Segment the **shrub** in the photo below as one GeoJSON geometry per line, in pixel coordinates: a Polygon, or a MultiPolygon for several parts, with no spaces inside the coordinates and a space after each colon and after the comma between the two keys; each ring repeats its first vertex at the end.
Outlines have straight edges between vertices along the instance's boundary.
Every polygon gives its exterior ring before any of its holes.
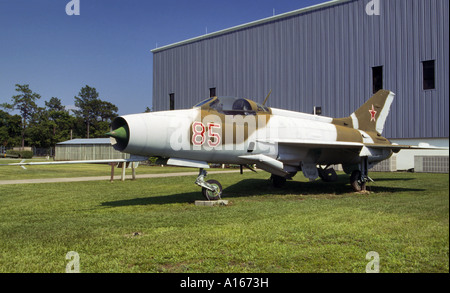
{"type": "Polygon", "coordinates": [[[8,156],[16,157],[26,159],[31,159],[33,156],[33,152],[31,151],[25,151],[11,150],[7,150],[6,153],[7,157],[8,156]]]}

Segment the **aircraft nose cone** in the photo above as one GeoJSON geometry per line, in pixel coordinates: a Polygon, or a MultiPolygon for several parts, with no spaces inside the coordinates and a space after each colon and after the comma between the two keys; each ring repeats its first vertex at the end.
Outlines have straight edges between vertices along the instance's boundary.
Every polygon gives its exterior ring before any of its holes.
{"type": "Polygon", "coordinates": [[[111,144],[116,150],[121,151],[125,150],[128,144],[130,138],[130,134],[129,127],[127,123],[123,118],[119,117],[114,120],[112,124],[112,128],[113,130],[105,134],[105,135],[109,136],[111,140],[111,144]]]}
{"type": "Polygon", "coordinates": [[[116,129],[111,131],[111,132],[106,133],[107,136],[113,137],[120,140],[128,140],[128,132],[126,128],[122,126],[116,129]]]}

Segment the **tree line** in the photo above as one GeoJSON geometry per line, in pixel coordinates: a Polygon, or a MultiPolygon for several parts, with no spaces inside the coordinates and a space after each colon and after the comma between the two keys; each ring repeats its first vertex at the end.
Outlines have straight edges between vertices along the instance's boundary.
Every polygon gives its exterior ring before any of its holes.
{"type": "Polygon", "coordinates": [[[56,97],[52,97],[47,101],[45,101],[45,107],[40,107],[36,105],[37,100],[41,99],[41,96],[30,89],[28,84],[21,85],[16,83],[16,89],[17,95],[11,96],[11,103],[4,103],[0,105],[4,110],[0,110],[0,145],[7,147],[19,147],[32,146],[42,148],[52,147],[57,143],[68,140],[72,138],[92,138],[105,137],[105,133],[109,131],[110,124],[114,118],[118,117],[118,110],[117,106],[109,102],[101,100],[96,89],[87,85],[81,89],[77,96],[74,97],[75,106],[78,108],[74,110],[66,110],[60,99],[56,97]],[[16,111],[21,114],[10,114],[16,111]]]}

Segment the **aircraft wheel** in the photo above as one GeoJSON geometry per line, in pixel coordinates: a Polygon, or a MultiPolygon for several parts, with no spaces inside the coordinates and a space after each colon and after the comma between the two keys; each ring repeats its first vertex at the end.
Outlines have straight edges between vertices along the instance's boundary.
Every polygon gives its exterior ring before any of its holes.
{"type": "Polygon", "coordinates": [[[274,175],[272,175],[271,179],[272,179],[274,187],[279,188],[283,187],[286,181],[286,178],[280,176],[274,175]]]}
{"type": "Polygon", "coordinates": [[[332,168],[326,169],[322,169],[318,168],[319,177],[325,182],[333,182],[337,181],[338,178],[336,173],[334,169],[332,168]]]}
{"type": "Polygon", "coordinates": [[[357,170],[353,171],[350,177],[350,182],[352,187],[355,192],[365,191],[366,189],[366,182],[361,182],[360,177],[361,179],[361,171],[357,170]]]}
{"type": "Polygon", "coordinates": [[[218,181],[210,179],[212,180],[210,180],[205,181],[209,184],[217,187],[217,191],[215,192],[203,187],[202,189],[202,193],[205,198],[209,200],[217,200],[221,198],[222,191],[222,187],[220,183],[218,181]]]}

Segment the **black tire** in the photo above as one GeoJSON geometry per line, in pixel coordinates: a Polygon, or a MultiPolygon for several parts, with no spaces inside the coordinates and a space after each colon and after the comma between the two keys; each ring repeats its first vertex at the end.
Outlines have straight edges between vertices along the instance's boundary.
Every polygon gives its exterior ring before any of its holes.
{"type": "Polygon", "coordinates": [[[319,177],[325,182],[333,182],[337,181],[338,178],[336,173],[334,169],[333,168],[325,169],[320,169],[320,168],[318,169],[319,177]]]}
{"type": "Polygon", "coordinates": [[[352,187],[355,192],[365,191],[366,189],[366,182],[361,182],[360,178],[361,176],[361,171],[357,170],[353,171],[350,177],[350,183],[352,187]]]}
{"type": "Polygon", "coordinates": [[[210,179],[212,180],[207,180],[206,182],[211,185],[219,187],[218,188],[218,192],[216,193],[207,189],[203,187],[202,189],[202,193],[204,197],[208,200],[217,200],[221,198],[222,192],[222,187],[220,183],[218,181],[214,180],[210,179]]]}

